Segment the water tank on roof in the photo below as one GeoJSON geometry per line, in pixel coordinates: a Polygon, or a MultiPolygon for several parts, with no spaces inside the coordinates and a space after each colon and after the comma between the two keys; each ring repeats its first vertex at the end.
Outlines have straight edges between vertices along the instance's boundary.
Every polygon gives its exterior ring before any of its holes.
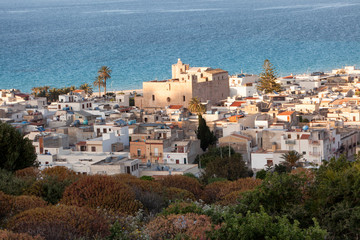
{"type": "Polygon", "coordinates": [[[88,125],[88,120],[84,120],[83,123],[84,125],[88,125]]]}
{"type": "Polygon", "coordinates": [[[306,125],[305,126],[304,125],[302,129],[304,130],[302,131],[307,131],[309,128],[310,127],[306,125]]]}

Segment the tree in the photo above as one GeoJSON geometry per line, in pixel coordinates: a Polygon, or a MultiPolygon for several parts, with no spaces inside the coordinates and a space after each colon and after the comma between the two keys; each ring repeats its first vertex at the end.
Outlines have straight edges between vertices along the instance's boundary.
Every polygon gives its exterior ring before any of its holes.
{"type": "Polygon", "coordinates": [[[195,112],[199,116],[204,113],[206,109],[204,105],[203,106],[197,97],[193,97],[193,99],[192,97],[189,103],[189,109],[191,112],[195,112]]]}
{"type": "Polygon", "coordinates": [[[79,89],[84,90],[86,94],[91,95],[93,92],[93,88],[87,83],[83,83],[85,84],[80,85],[79,89]]]}
{"type": "Polygon", "coordinates": [[[105,97],[106,95],[106,89],[107,79],[110,79],[111,78],[111,74],[112,70],[108,67],[106,66],[102,66],[98,71],[98,76],[103,80],[104,92],[105,97]]]}
{"type": "Polygon", "coordinates": [[[213,132],[212,132],[206,124],[205,118],[204,120],[201,115],[202,114],[198,115],[199,119],[199,124],[197,132],[197,137],[200,141],[200,146],[204,152],[207,148],[208,148],[208,146],[215,144],[217,139],[213,132]]]}
{"type": "Polygon", "coordinates": [[[266,93],[270,93],[275,92],[273,91],[280,92],[281,91],[281,87],[279,83],[276,82],[276,78],[275,69],[268,59],[267,58],[264,62],[263,67],[263,71],[260,75],[260,79],[257,86],[257,89],[266,93]]]}
{"type": "Polygon", "coordinates": [[[229,180],[236,180],[240,178],[247,177],[249,176],[248,172],[248,168],[246,167],[245,163],[242,158],[241,154],[235,154],[235,155],[228,157],[229,156],[223,157],[218,157],[211,161],[207,163],[207,164],[204,175],[203,176],[206,183],[208,179],[215,177],[220,177],[225,178],[229,180]]]}
{"type": "Polygon", "coordinates": [[[37,155],[36,157],[35,149],[32,144],[32,143],[28,138],[24,138],[20,132],[10,125],[5,123],[0,123],[0,168],[2,168],[12,172],[17,170],[36,165],[36,161],[37,155]]]}
{"type": "Polygon", "coordinates": [[[94,80],[93,85],[99,87],[99,97],[101,97],[101,87],[104,86],[104,82],[102,78],[99,76],[98,75],[95,79],[95,82],[94,80]]]}
{"type": "Polygon", "coordinates": [[[281,158],[285,160],[285,161],[291,168],[295,167],[298,162],[302,157],[303,155],[298,153],[298,152],[293,150],[288,152],[287,152],[283,154],[282,154],[281,158]]]}

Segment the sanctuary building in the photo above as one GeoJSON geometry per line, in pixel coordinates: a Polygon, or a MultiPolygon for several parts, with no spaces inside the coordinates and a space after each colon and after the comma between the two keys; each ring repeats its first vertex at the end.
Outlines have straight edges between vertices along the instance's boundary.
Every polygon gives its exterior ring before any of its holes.
{"type": "Polygon", "coordinates": [[[179,58],[177,63],[172,65],[172,79],[164,80],[160,81],[156,80],[143,83],[143,97],[136,97],[135,101],[135,105],[140,108],[159,107],[163,108],[170,105],[181,105],[188,108],[188,104],[192,97],[197,97],[202,102],[208,102],[213,105],[228,97],[230,93],[228,72],[221,69],[214,69],[207,67],[190,67],[189,64],[183,64],[179,58]]]}

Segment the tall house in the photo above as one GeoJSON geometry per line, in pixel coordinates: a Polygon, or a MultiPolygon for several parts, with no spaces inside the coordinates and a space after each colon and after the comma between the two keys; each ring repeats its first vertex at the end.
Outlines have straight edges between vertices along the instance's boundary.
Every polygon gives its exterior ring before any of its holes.
{"type": "Polygon", "coordinates": [[[135,102],[136,106],[141,108],[154,107],[163,107],[171,105],[180,105],[187,107],[191,98],[196,97],[203,102],[209,101],[211,104],[215,104],[228,97],[230,93],[229,86],[229,77],[227,71],[220,69],[214,69],[207,67],[190,67],[189,64],[183,64],[179,58],[177,63],[172,66],[172,79],[158,81],[156,80],[143,83],[143,97],[136,97],[135,102]]]}

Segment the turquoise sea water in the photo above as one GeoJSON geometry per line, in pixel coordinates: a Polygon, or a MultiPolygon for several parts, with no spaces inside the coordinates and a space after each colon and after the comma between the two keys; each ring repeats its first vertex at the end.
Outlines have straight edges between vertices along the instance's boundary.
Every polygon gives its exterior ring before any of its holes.
{"type": "Polygon", "coordinates": [[[337,1],[333,0],[296,0],[157,0],[79,0],[75,2],[71,0],[0,0],[0,88],[19,88],[24,91],[30,91],[31,87],[46,85],[57,87],[76,85],[86,82],[92,83],[100,66],[107,65],[113,70],[112,77],[107,88],[114,89],[142,88],[142,82],[157,79],[165,79],[171,77],[171,64],[176,63],[178,58],[193,66],[220,67],[232,73],[240,72],[259,73],[264,59],[268,58],[277,68],[279,75],[316,71],[324,71],[348,65],[360,65],[360,0],[337,1]]]}

